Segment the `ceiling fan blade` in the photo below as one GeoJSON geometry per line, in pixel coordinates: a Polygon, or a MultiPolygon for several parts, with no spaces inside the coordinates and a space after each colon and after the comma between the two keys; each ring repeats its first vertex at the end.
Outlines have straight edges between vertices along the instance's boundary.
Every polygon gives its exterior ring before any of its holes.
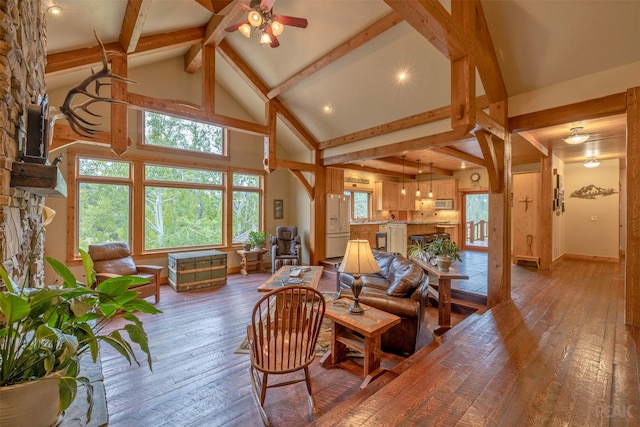
{"type": "Polygon", "coordinates": [[[226,28],[225,29],[226,32],[232,32],[238,30],[239,27],[245,24],[248,24],[248,21],[246,20],[239,22],[230,26],[226,28]]]}
{"type": "Polygon", "coordinates": [[[307,19],[303,18],[289,16],[281,15],[274,14],[273,17],[279,22],[285,25],[297,27],[302,28],[306,28],[308,24],[307,19]]]}
{"type": "Polygon", "coordinates": [[[271,40],[270,46],[273,48],[275,48],[279,46],[280,44],[276,36],[274,35],[272,30],[270,26],[266,26],[266,31],[269,36],[271,40]]]}
{"type": "Polygon", "coordinates": [[[271,10],[276,0],[262,0],[260,4],[260,8],[264,10],[269,11],[271,10]]]}

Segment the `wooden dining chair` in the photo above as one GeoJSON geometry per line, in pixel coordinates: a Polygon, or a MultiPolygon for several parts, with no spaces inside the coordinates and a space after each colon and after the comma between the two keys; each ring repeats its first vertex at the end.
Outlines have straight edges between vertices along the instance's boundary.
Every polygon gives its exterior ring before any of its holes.
{"type": "Polygon", "coordinates": [[[315,357],[315,348],[325,311],[325,302],[322,294],[316,290],[305,286],[294,285],[283,287],[267,293],[258,301],[253,310],[251,323],[247,328],[251,359],[250,372],[254,396],[264,423],[271,425],[264,408],[266,389],[305,382],[311,412],[315,412],[315,406],[308,367],[315,357]],[[290,374],[297,371],[303,371],[303,376],[268,384],[268,376],[274,375],[290,374]]]}

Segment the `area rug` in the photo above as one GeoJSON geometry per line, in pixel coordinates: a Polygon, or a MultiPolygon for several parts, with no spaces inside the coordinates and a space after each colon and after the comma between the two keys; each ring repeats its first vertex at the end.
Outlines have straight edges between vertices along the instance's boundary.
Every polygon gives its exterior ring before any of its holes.
{"type": "MultiPolygon", "coordinates": [[[[317,341],[315,350],[316,356],[321,356],[330,350],[332,335],[332,323],[326,316],[323,320],[321,330],[317,341]]],[[[249,354],[249,347],[246,335],[245,338],[235,351],[234,353],[241,354],[249,354]]],[[[325,299],[325,303],[329,304],[336,300],[336,293],[322,293],[325,299]]],[[[349,350],[347,357],[362,357],[361,353],[349,350]]]]}

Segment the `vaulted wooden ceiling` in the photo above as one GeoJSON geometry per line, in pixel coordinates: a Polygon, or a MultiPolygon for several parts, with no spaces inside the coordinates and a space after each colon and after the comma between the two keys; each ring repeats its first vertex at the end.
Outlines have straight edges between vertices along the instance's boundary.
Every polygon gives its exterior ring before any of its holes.
{"type": "MultiPolygon", "coordinates": [[[[277,49],[260,46],[257,41],[223,29],[241,19],[244,12],[236,0],[111,0],[65,0],[63,14],[55,17],[47,14],[47,80],[50,87],[78,83],[101,57],[93,37],[94,28],[110,50],[126,52],[129,69],[173,57],[183,58],[185,72],[197,72],[206,58],[214,63],[215,80],[236,98],[255,119],[255,125],[216,115],[212,104],[203,108],[206,112],[195,117],[260,133],[267,124],[263,106],[269,101],[278,114],[278,141],[295,158],[308,149],[321,149],[329,163],[396,175],[401,173],[400,154],[407,154],[406,174],[417,174],[417,161],[432,163],[436,172],[447,176],[456,170],[484,166],[482,151],[472,135],[435,143],[425,137],[451,121],[451,64],[467,51],[469,39],[478,44],[477,78],[472,80],[478,111],[494,100],[640,60],[635,37],[640,10],[637,2],[557,2],[493,1],[472,2],[481,15],[474,23],[473,39],[464,35],[464,26],[452,21],[451,9],[460,3],[412,0],[293,1],[277,0],[273,8],[277,13],[308,18],[308,29],[286,28],[277,49]],[[595,35],[583,24],[597,18],[600,30],[588,57],[575,56],[595,35]],[[544,64],[549,56],[562,59],[562,55],[573,60],[521,70],[522,64],[544,64]],[[408,73],[408,80],[401,84],[394,78],[401,69],[408,73]],[[604,40],[618,46],[613,54],[604,40]],[[331,106],[331,113],[323,112],[323,106],[331,106]],[[356,150],[361,154],[357,158],[349,154],[356,150]]],[[[527,125],[513,139],[513,163],[532,163],[549,147],[564,161],[582,161],[586,150],[597,151],[600,158],[617,158],[624,154],[624,121],[611,112],[607,118],[560,123],[541,129],[527,125]],[[594,135],[589,146],[568,146],[560,139],[578,124],[594,135]]],[[[205,96],[203,102],[213,102],[205,96]]]]}

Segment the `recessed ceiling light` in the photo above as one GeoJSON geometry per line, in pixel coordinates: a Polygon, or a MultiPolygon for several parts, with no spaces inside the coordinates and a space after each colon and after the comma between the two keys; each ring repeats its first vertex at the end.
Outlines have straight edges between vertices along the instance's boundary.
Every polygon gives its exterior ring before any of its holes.
{"type": "Polygon", "coordinates": [[[323,107],[323,111],[326,113],[331,113],[332,111],[332,107],[330,105],[326,105],[323,107]]]}
{"type": "Polygon", "coordinates": [[[62,13],[62,8],[58,6],[52,6],[47,9],[47,12],[52,15],[58,15],[62,13]]]}
{"type": "Polygon", "coordinates": [[[463,161],[461,164],[461,169],[465,169],[466,167],[466,165],[463,161]]]}
{"type": "Polygon", "coordinates": [[[405,71],[403,71],[398,74],[398,79],[399,81],[403,81],[407,79],[408,75],[405,71]]]}

